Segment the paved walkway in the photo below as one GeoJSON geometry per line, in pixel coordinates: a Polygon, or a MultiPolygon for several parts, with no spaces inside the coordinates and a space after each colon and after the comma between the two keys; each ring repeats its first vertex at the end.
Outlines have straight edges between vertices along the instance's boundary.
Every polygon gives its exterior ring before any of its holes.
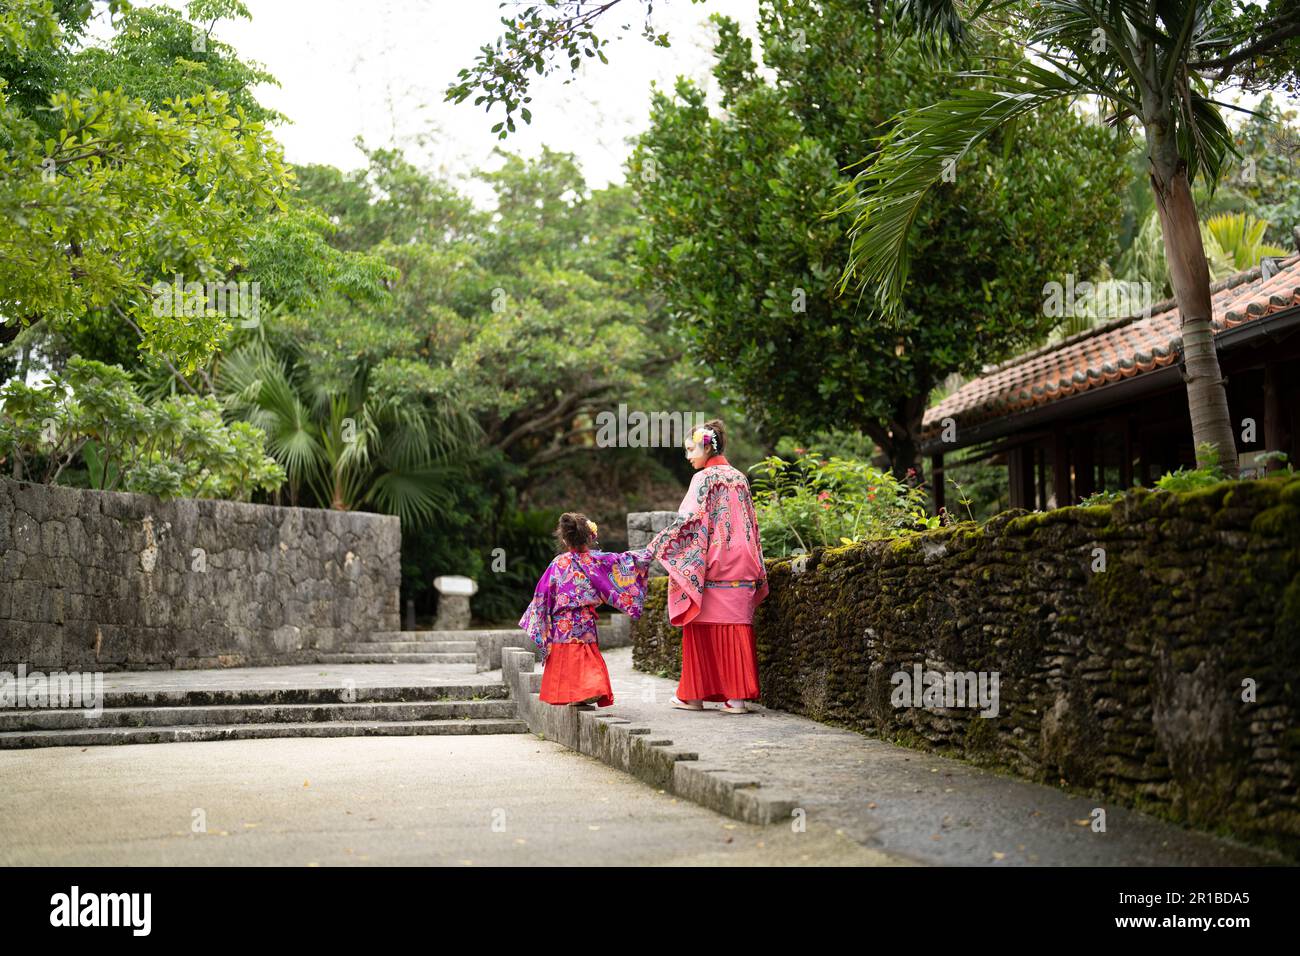
{"type": "MultiPolygon", "coordinates": [[[[776,833],[818,837],[800,845],[821,847],[839,862],[909,861],[922,864],[1029,865],[1240,865],[1281,862],[1254,849],[1174,826],[1097,798],[1075,795],[893,745],[792,715],[765,711],[747,715],[681,711],[667,704],[676,682],[634,671],[629,647],[606,651],[617,703],[599,712],[616,714],[673,741],[674,749],[696,751],[700,760],[755,776],[769,789],[794,793],[807,815],[808,834],[793,833],[791,827],[745,828],[759,834],[749,846],[777,839],[776,833]],[[1089,825],[1094,807],[1106,808],[1107,833],[1094,833],[1089,825]]],[[[357,687],[499,683],[501,671],[476,673],[472,664],[362,664],[106,673],[106,693],[131,692],[336,687],[349,680],[357,687]]],[[[68,754],[25,752],[0,753],[0,790],[48,768],[45,785],[53,788],[61,772],[79,787],[97,793],[94,766],[115,767],[125,781],[132,760],[177,786],[208,758],[220,763],[240,752],[230,743],[80,749],[68,754]]],[[[247,753],[279,760],[277,747],[321,748],[321,762],[337,746],[338,761],[361,760],[351,779],[341,770],[339,782],[358,801],[387,799],[386,784],[376,785],[367,760],[387,746],[403,748],[402,737],[388,740],[250,741],[247,753]]],[[[409,739],[413,748],[464,747],[465,761],[489,778],[496,773],[525,775],[538,753],[569,753],[550,741],[540,748],[518,744],[542,742],[527,738],[469,741],[409,739]]],[[[601,767],[600,782],[587,785],[584,799],[602,800],[607,786],[616,803],[630,792],[653,789],[574,753],[575,765],[601,767]]],[[[144,779],[132,781],[115,812],[126,813],[145,785],[144,779]]],[[[397,841],[375,859],[400,860],[397,841]]],[[[17,812],[3,815],[28,827],[41,825],[17,812]]],[[[204,785],[219,790],[226,783],[207,778],[204,785]]],[[[256,818],[254,801],[240,812],[256,818]]],[[[699,860],[687,852],[671,861],[699,860]]],[[[41,802],[33,798],[31,811],[38,814],[41,802]]],[[[637,840],[625,827],[621,839],[637,840]]],[[[123,859],[108,851],[101,859],[123,859]]],[[[323,840],[329,825],[319,822],[323,840]]]]}
{"type": "Polygon", "coordinates": [[[0,752],[0,865],[243,865],[315,866],[360,865],[554,865],[601,867],[631,865],[879,865],[895,861],[821,825],[796,834],[790,828],[749,826],[657,791],[593,759],[527,734],[478,737],[414,737],[251,740],[0,752]]]}
{"type": "Polygon", "coordinates": [[[634,671],[630,647],[606,652],[616,703],[598,712],[614,714],[650,728],[654,736],[671,738],[674,748],[698,752],[700,760],[755,775],[766,787],[795,793],[810,821],[825,825],[864,845],[925,864],[1057,865],[1248,865],[1280,861],[1252,849],[1174,826],[1099,798],[1078,796],[894,745],[785,713],[769,711],[729,716],[707,703],[705,712],[680,711],[668,704],[677,682],[634,671]],[[1090,827],[1093,808],[1105,807],[1107,832],[1095,833],[1090,827]]]}

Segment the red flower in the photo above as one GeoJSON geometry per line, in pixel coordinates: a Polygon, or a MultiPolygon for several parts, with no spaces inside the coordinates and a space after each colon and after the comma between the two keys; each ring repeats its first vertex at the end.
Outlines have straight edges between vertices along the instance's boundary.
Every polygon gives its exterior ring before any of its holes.
{"type": "Polygon", "coordinates": [[[824,490],[817,495],[818,499],[824,501],[830,497],[830,492],[824,490]]]}

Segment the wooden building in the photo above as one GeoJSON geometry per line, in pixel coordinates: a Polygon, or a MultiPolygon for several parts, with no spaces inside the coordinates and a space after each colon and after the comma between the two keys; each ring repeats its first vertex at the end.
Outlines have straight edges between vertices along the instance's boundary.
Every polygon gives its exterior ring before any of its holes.
{"type": "MultiPolygon", "coordinates": [[[[1007,465],[1011,506],[1038,510],[1074,503],[1097,491],[1148,485],[1170,470],[1196,464],[1182,365],[1179,310],[1171,300],[1154,305],[1147,315],[1116,320],[1055,345],[1021,355],[987,371],[926,411],[921,452],[929,456],[937,506],[943,505],[943,458],[959,450],[1007,465]]],[[[1243,468],[1252,468],[1256,455],[1266,451],[1285,451],[1293,464],[1300,458],[1300,255],[1295,255],[1230,277],[1211,287],[1215,338],[1243,468]]]]}

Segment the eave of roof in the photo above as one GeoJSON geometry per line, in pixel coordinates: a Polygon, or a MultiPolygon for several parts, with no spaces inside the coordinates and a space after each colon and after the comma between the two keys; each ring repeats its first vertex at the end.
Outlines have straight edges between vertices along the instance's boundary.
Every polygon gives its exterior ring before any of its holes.
{"type": "MultiPolygon", "coordinates": [[[[940,433],[944,419],[955,420],[963,439],[952,448],[968,445],[972,427],[999,417],[1015,415],[1177,364],[1181,354],[1180,313],[1172,299],[1153,305],[1150,316],[1129,316],[1076,335],[1056,345],[1035,350],[998,365],[926,411],[922,440],[929,446],[940,433]]],[[[1213,326],[1216,335],[1300,307],[1300,254],[1283,259],[1277,272],[1264,280],[1258,267],[1227,277],[1211,287],[1213,326]]]]}

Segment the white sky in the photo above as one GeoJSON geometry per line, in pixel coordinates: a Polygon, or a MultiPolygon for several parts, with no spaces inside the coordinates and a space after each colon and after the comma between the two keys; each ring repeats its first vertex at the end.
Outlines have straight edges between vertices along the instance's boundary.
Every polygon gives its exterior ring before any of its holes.
{"type": "Polygon", "coordinates": [[[756,0],[712,0],[702,5],[683,0],[656,0],[653,26],[671,36],[671,48],[656,47],[641,38],[641,0],[628,0],[611,10],[598,34],[609,40],[608,64],[583,65],[575,82],[564,86],[568,72],[534,82],[531,127],[516,119],[518,131],[502,142],[489,129],[505,114],[499,109],[489,114],[469,101],[456,105],[443,100],[444,91],[460,69],[471,65],[480,46],[495,40],[511,7],[500,8],[497,0],[245,0],[254,20],[221,22],[213,33],[246,58],[262,62],[281,85],[257,90],[259,101],[286,114],[292,122],[276,129],[291,163],[323,162],[348,170],[362,165],[363,158],[352,142],[359,134],[372,146],[400,144],[415,159],[451,175],[465,175],[480,167],[497,165],[491,154],[496,145],[530,156],[540,152],[542,145],[576,154],[591,187],[622,180],[628,140],[647,126],[652,79],[668,89],[681,73],[709,82],[713,30],[706,17],[715,12],[734,17],[755,37],[756,0]],[[431,144],[421,149],[416,140],[429,135],[431,144]],[[624,21],[634,25],[626,34],[618,28],[624,21]]]}
{"type": "MultiPolygon", "coordinates": [[[[571,84],[566,71],[533,83],[532,122],[502,142],[489,129],[505,115],[499,109],[489,114],[467,102],[455,106],[442,98],[460,68],[472,65],[479,46],[496,40],[501,28],[499,19],[520,2],[501,7],[498,0],[245,0],[253,21],[222,21],[213,33],[245,58],[261,62],[281,85],[258,88],[259,100],[290,118],[275,130],[291,163],[327,163],[343,169],[358,168],[364,159],[352,142],[360,134],[370,146],[400,146],[415,162],[455,178],[469,177],[475,169],[499,165],[492,153],[496,145],[528,156],[539,153],[543,145],[576,154],[591,187],[624,179],[622,164],[629,151],[628,140],[647,127],[651,82],[670,90],[678,75],[691,76],[712,92],[711,53],[714,31],[706,18],[716,11],[739,21],[745,34],[756,39],[757,0],[655,0],[653,26],[673,39],[671,48],[656,47],[641,38],[643,0],[625,0],[606,15],[598,33],[610,41],[607,65],[589,59],[571,84]],[[633,25],[626,33],[618,28],[626,21],[633,25]]],[[[468,190],[480,202],[490,201],[488,190],[480,183],[468,190]]],[[[103,13],[92,33],[102,38],[109,33],[103,13]]],[[[169,5],[183,8],[185,0],[170,0],[169,5]]],[[[1241,115],[1228,112],[1232,124],[1241,115]]]]}

